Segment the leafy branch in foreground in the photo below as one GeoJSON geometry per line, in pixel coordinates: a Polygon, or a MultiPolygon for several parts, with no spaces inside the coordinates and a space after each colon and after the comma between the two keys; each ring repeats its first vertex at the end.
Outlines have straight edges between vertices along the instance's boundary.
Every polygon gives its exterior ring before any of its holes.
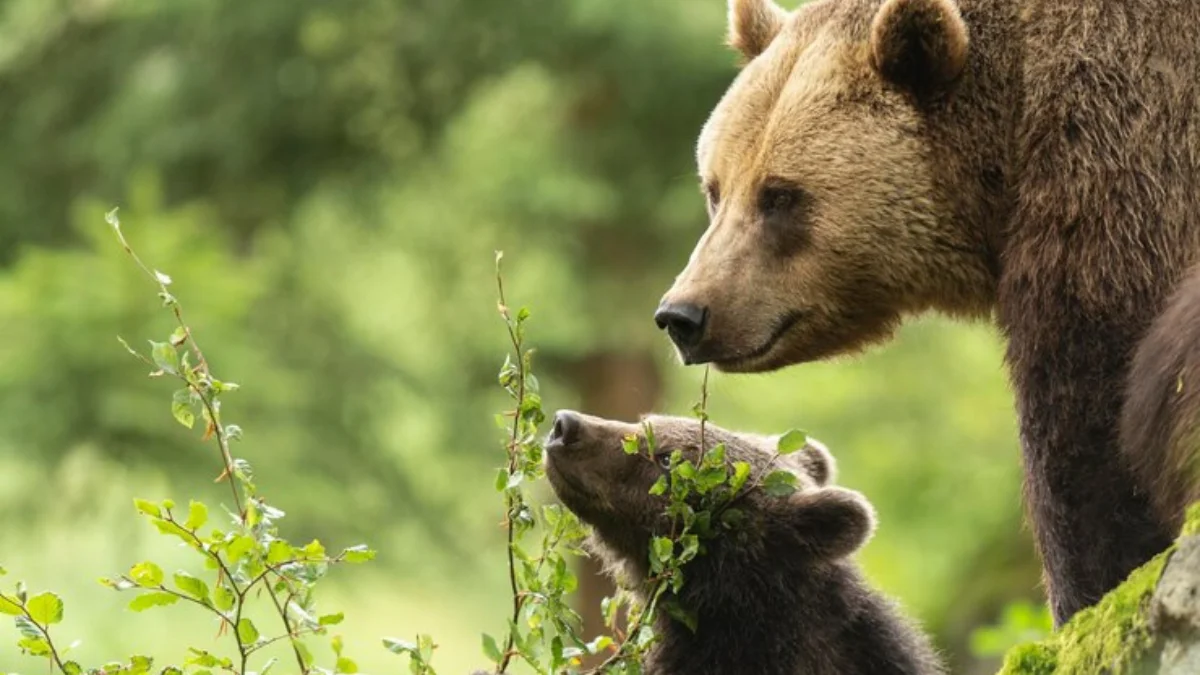
{"type": "MultiPolygon", "coordinates": [[[[209,675],[214,668],[235,675],[266,675],[278,661],[272,657],[251,670],[263,650],[277,643],[288,642],[296,663],[296,672],[304,674],[357,673],[357,664],[344,654],[340,636],[328,640],[333,656],[332,668],[318,667],[305,638],[328,635],[329,628],[342,622],[342,613],[318,614],[315,604],[315,587],[334,564],[367,562],[375,552],[361,545],[331,554],[316,540],[298,548],[280,536],[277,523],[285,514],[258,496],[250,464],[232,455],[231,444],[243,437],[239,426],[222,422],[221,409],[222,396],[237,389],[235,384],[217,379],[184,318],[181,304],[170,291],[171,277],[145,265],[124,237],[115,209],[106,218],[124,250],[157,286],[162,304],[172,312],[176,326],[165,342],[151,341],[148,355],[120,340],[129,352],[152,368],[150,377],[178,379],[182,387],[173,393],[171,410],[175,420],[191,430],[198,414],[204,422],[203,441],[215,440],[223,468],[217,479],[230,484],[234,510],[228,512],[227,530],[209,525],[209,507],[196,500],[177,512],[174,501],[135,500],[135,506],[162,535],[176,538],[203,560],[206,579],[181,570],[168,577],[161,566],[149,560],[133,565],[127,573],[100,582],[116,590],[136,593],[128,608],[138,612],[184,602],[212,615],[220,625],[218,635],[233,641],[232,657],[199,648],[189,648],[182,665],[195,675],[209,675]],[[262,598],[278,618],[279,628],[273,632],[262,629],[248,615],[253,598],[262,598]]],[[[151,673],[153,661],[145,655],[87,670],[65,657],[69,650],[57,648],[49,628],[63,620],[63,600],[49,591],[30,597],[20,583],[12,595],[0,594],[0,613],[12,615],[22,637],[17,646],[24,654],[48,659],[51,673],[103,675],[151,673]]],[[[160,670],[163,675],[182,674],[181,668],[170,666],[160,670]]]]}

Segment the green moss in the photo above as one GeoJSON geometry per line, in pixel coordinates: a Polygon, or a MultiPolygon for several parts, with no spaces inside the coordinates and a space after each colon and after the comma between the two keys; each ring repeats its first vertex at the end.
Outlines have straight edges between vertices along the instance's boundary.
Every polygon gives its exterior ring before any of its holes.
{"type": "MultiPolygon", "coordinates": [[[[1122,675],[1135,669],[1141,656],[1152,647],[1154,641],[1148,630],[1147,617],[1150,601],[1167,561],[1175,547],[1171,547],[1131,574],[1126,581],[1095,606],[1080,612],[1054,635],[1044,641],[1017,646],[1007,653],[1000,675],[1122,675]]],[[[1188,508],[1181,536],[1200,535],[1200,501],[1188,508]]]]}
{"type": "MultiPolygon", "coordinates": [[[[1126,675],[1140,667],[1140,659],[1155,644],[1146,622],[1151,599],[1169,557],[1174,550],[1172,546],[1132,573],[1122,584],[1107,595],[1096,605],[1081,612],[1046,641],[1020,645],[1010,650],[1006,656],[1000,675],[1126,675]]],[[[1181,536],[1200,535],[1200,501],[1188,508],[1181,536]]]]}
{"type": "MultiPolygon", "coordinates": [[[[1097,675],[1103,673],[1118,675],[1129,672],[1154,642],[1147,626],[1147,613],[1152,595],[1173,547],[1132,573],[1126,581],[1096,605],[1080,612],[1053,636],[1045,641],[1018,646],[1007,654],[1000,675],[1097,675]]],[[[1194,513],[1200,519],[1200,509],[1194,513]]]]}
{"type": "Polygon", "coordinates": [[[1200,534],[1200,502],[1196,502],[1189,507],[1186,513],[1185,522],[1182,529],[1181,536],[1192,536],[1200,534]]]}

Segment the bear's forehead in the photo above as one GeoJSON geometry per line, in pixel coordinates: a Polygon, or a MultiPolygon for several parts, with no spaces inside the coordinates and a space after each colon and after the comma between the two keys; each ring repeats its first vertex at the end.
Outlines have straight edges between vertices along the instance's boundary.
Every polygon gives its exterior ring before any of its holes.
{"type": "Polygon", "coordinates": [[[860,88],[867,70],[865,17],[869,18],[869,1],[851,2],[825,0],[803,6],[793,14],[787,26],[766,51],[743,68],[702,129],[697,147],[697,161],[702,176],[762,174],[772,159],[797,155],[792,149],[779,147],[783,142],[801,142],[807,131],[816,133],[825,125],[848,92],[860,88]]]}

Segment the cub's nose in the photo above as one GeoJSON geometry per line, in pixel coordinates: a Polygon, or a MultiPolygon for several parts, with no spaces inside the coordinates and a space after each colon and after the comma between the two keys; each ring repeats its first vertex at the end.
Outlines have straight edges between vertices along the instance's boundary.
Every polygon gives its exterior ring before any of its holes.
{"type": "Polygon", "coordinates": [[[574,411],[566,410],[556,412],[547,445],[555,444],[565,446],[577,440],[582,423],[580,415],[574,411]]]}
{"type": "Polygon", "coordinates": [[[673,342],[682,350],[693,347],[699,343],[703,336],[708,313],[706,308],[691,303],[663,303],[657,309],[654,316],[655,323],[661,329],[665,329],[673,342]]]}

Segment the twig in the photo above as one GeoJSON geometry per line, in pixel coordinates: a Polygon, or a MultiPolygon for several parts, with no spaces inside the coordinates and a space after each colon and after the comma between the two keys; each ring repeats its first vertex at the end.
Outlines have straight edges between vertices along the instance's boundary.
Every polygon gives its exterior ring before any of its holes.
{"type": "Polygon", "coordinates": [[[40,632],[45,639],[46,644],[50,651],[50,655],[53,665],[57,666],[62,673],[67,672],[54,644],[49,634],[49,630],[48,626],[43,626],[36,621],[25,607],[21,607],[26,619],[40,632]]]}
{"type": "MultiPolygon", "coordinates": [[[[171,309],[178,325],[183,331],[189,348],[195,355],[198,361],[197,370],[209,381],[213,380],[209,365],[184,318],[180,304],[167,287],[171,280],[165,274],[152,270],[138,256],[124,236],[114,208],[106,217],[124,250],[142,270],[160,288],[160,296],[171,309]]],[[[217,408],[213,400],[197,387],[187,380],[186,374],[181,373],[181,377],[189,387],[198,394],[206,409],[221,451],[224,473],[230,485],[235,505],[244,522],[246,512],[236,484],[234,463],[225,431],[221,424],[217,408]]]]}
{"type": "MultiPolygon", "coordinates": [[[[517,334],[505,300],[503,278],[500,269],[500,257],[498,253],[496,264],[496,275],[500,314],[503,318],[516,356],[518,381],[515,410],[510,440],[507,447],[509,475],[516,470],[516,450],[521,429],[522,413],[525,397],[525,361],[522,349],[522,340],[517,334]]],[[[518,625],[521,610],[524,604],[524,597],[520,594],[516,574],[516,561],[513,549],[514,541],[514,521],[517,502],[510,493],[506,496],[507,524],[507,557],[510,586],[513,597],[512,625],[518,625]]],[[[501,659],[497,666],[496,674],[504,674],[512,658],[515,636],[511,629],[507,636],[501,659]]]]}

